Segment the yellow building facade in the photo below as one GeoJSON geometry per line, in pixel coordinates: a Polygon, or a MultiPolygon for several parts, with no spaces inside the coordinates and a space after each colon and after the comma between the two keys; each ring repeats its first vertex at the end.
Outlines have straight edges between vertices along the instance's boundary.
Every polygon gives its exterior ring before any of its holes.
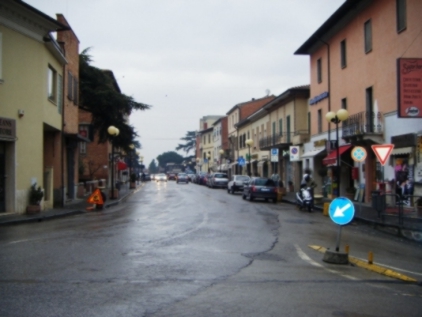
{"type": "Polygon", "coordinates": [[[44,189],[43,209],[52,207],[53,201],[53,185],[55,174],[60,166],[62,114],[63,68],[66,62],[56,41],[48,33],[64,28],[60,23],[41,14],[30,6],[12,1],[3,1],[0,15],[0,90],[0,187],[4,188],[0,198],[0,213],[24,213],[29,201],[29,190],[32,184],[36,183],[44,189]]]}

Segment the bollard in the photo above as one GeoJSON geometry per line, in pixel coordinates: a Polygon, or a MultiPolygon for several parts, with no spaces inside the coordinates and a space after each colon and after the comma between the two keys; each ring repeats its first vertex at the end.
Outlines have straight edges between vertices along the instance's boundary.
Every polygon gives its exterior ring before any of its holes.
{"type": "Polygon", "coordinates": [[[346,245],[345,248],[345,253],[348,254],[349,254],[349,248],[350,250],[349,245],[346,245]]]}
{"type": "Polygon", "coordinates": [[[368,264],[373,264],[373,252],[371,251],[369,251],[368,256],[368,264]]]}
{"type": "Polygon", "coordinates": [[[324,216],[328,216],[330,214],[328,213],[329,207],[329,203],[324,203],[323,208],[323,214],[324,216]]]}

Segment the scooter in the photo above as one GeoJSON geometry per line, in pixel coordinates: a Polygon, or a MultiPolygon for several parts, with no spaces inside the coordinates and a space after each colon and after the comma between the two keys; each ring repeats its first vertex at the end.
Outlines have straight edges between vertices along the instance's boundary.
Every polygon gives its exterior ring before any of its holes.
{"type": "Polygon", "coordinates": [[[313,211],[312,210],[313,204],[313,198],[311,194],[311,188],[309,187],[302,187],[296,194],[296,199],[297,205],[300,211],[303,208],[309,212],[313,211]]]}

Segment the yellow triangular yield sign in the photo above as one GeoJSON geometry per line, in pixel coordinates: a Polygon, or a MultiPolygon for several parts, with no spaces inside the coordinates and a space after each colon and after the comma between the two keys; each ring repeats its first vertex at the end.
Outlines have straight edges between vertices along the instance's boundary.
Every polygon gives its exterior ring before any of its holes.
{"type": "Polygon", "coordinates": [[[88,203],[93,204],[104,204],[104,203],[100,189],[97,188],[89,197],[87,200],[88,203]]]}

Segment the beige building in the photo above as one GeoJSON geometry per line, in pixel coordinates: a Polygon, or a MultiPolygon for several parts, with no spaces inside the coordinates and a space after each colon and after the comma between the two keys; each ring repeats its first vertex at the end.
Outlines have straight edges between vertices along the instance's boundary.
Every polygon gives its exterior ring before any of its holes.
{"type": "Polygon", "coordinates": [[[197,165],[200,166],[200,170],[207,172],[217,165],[217,161],[215,160],[214,149],[214,132],[213,124],[223,116],[216,115],[210,115],[200,118],[200,129],[197,133],[196,155],[197,159],[197,165]]]}
{"type": "Polygon", "coordinates": [[[239,157],[245,158],[246,166],[238,168],[240,174],[246,174],[250,173],[251,175],[268,176],[270,163],[268,151],[261,151],[259,145],[259,140],[265,135],[266,137],[266,128],[269,121],[269,114],[262,108],[237,124],[239,138],[241,139],[239,146],[239,157]],[[248,139],[253,142],[249,145],[245,143],[248,139]]]}
{"type": "Polygon", "coordinates": [[[35,183],[44,189],[44,199],[42,203],[42,208],[49,208],[53,206],[53,191],[55,180],[60,179],[62,112],[63,114],[63,70],[66,60],[58,44],[49,33],[67,29],[64,25],[42,14],[23,2],[5,0],[1,2],[0,19],[0,179],[0,212],[15,213],[24,213],[28,203],[30,185],[35,183]]]}
{"type": "Polygon", "coordinates": [[[258,110],[264,105],[275,98],[273,95],[257,99],[253,98],[251,101],[244,102],[237,104],[230,109],[227,113],[228,137],[228,143],[229,149],[227,155],[228,159],[232,162],[230,165],[229,174],[238,174],[242,173],[243,168],[238,164],[240,146],[244,144],[244,139],[241,140],[238,131],[238,123],[245,119],[252,114],[258,110]]]}
{"type": "Polygon", "coordinates": [[[291,157],[289,153],[291,147],[295,146],[300,150],[302,145],[309,140],[309,125],[308,108],[309,86],[292,87],[278,96],[270,100],[250,115],[234,125],[237,131],[238,145],[238,157],[243,158],[247,164],[244,167],[238,166],[238,173],[266,177],[275,177],[281,181],[291,191],[298,189],[302,172],[302,165],[300,160],[291,157]]]}

